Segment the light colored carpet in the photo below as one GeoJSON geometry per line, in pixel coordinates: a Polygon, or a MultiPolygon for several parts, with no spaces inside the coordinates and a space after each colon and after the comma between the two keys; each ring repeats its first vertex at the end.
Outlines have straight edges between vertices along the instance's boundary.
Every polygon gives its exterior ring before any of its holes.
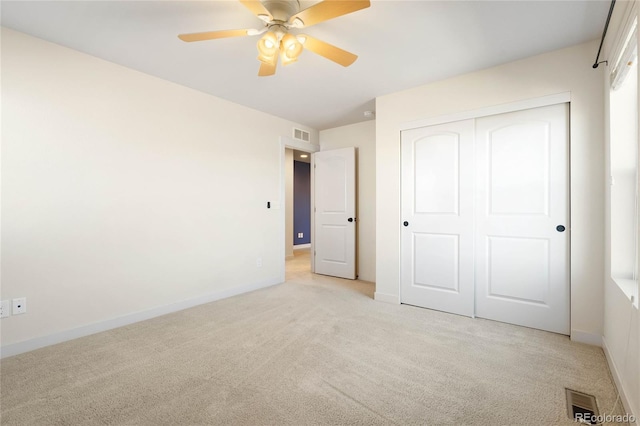
{"type": "Polygon", "coordinates": [[[601,409],[608,410],[616,397],[602,349],[572,342],[565,336],[489,321],[473,319],[408,306],[385,304],[372,300],[373,284],[311,275],[308,271],[308,251],[304,251],[288,264],[287,283],[6,359],[1,362],[1,425],[197,425],[432,424],[525,425],[574,424],[566,416],[565,387],[596,395],[601,409]]]}

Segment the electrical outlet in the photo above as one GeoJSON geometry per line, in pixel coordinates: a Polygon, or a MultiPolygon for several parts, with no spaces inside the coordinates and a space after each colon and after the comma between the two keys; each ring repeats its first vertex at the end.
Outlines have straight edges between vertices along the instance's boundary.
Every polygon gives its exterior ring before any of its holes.
{"type": "Polygon", "coordinates": [[[256,267],[262,267],[262,258],[260,257],[258,257],[256,261],[256,267]]]}
{"type": "Polygon", "coordinates": [[[23,314],[27,312],[26,301],[26,297],[12,299],[13,307],[12,311],[13,315],[23,314]]]}
{"type": "Polygon", "coordinates": [[[0,318],[5,318],[10,316],[11,314],[11,300],[4,300],[0,302],[0,318]]]}
{"type": "Polygon", "coordinates": [[[303,235],[303,233],[301,232],[298,233],[298,238],[300,239],[304,238],[303,235]]]}

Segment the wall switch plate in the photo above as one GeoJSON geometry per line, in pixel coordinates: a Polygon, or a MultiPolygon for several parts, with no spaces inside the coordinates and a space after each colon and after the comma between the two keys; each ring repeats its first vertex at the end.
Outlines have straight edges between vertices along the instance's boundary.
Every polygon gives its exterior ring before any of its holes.
{"type": "Polygon", "coordinates": [[[11,314],[11,300],[4,300],[0,302],[0,318],[5,318],[10,316],[11,314]]]}
{"type": "Polygon", "coordinates": [[[27,312],[26,302],[26,298],[24,297],[22,298],[17,298],[12,300],[13,307],[12,312],[13,315],[23,314],[27,312]]]}
{"type": "Polygon", "coordinates": [[[299,233],[298,234],[298,238],[300,239],[304,238],[303,235],[303,233],[301,232],[299,233]]]}

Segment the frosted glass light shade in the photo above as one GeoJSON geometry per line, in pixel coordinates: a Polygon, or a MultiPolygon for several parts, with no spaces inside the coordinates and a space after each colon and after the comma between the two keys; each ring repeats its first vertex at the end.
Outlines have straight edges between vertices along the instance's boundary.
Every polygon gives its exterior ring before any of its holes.
{"type": "Polygon", "coordinates": [[[268,32],[257,42],[257,47],[259,54],[258,59],[262,62],[270,64],[274,64],[277,60],[278,48],[278,40],[276,34],[272,32],[268,32]]]}
{"type": "Polygon", "coordinates": [[[282,39],[280,48],[281,56],[281,60],[283,65],[287,65],[296,61],[303,50],[302,44],[298,41],[296,37],[288,33],[282,39]]]}

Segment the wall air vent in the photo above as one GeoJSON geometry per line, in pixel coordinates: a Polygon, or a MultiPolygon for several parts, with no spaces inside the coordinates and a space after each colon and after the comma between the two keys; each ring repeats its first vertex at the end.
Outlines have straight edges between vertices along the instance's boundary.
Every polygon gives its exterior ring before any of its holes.
{"type": "Polygon", "coordinates": [[[310,133],[304,130],[296,128],[293,128],[293,138],[299,140],[307,142],[310,142],[310,133]]]}

